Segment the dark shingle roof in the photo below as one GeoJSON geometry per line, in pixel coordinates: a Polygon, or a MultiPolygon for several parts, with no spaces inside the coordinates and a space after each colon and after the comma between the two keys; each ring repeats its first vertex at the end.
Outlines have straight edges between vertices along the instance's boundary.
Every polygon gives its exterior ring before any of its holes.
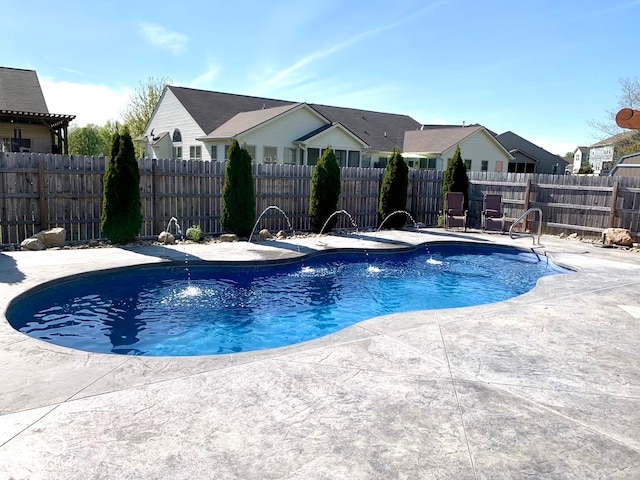
{"type": "Polygon", "coordinates": [[[496,138],[508,151],[517,150],[538,161],[547,164],[559,163],[561,160],[566,166],[567,160],[540,147],[510,131],[508,131],[496,136],[496,138]]]}
{"type": "Polygon", "coordinates": [[[48,114],[49,113],[39,82],[36,72],[32,70],[19,69],[6,67],[0,67],[0,110],[48,114]]]}
{"type": "MultiPolygon", "coordinates": [[[[314,104],[308,104],[314,109],[328,119],[330,123],[339,123],[368,144],[375,150],[382,151],[391,151],[395,148],[402,148],[405,131],[420,129],[420,123],[406,115],[402,115],[314,104]]],[[[235,116],[239,113],[296,104],[300,102],[295,102],[225,93],[207,91],[173,86],[168,87],[207,135],[212,132],[235,116]]]]}

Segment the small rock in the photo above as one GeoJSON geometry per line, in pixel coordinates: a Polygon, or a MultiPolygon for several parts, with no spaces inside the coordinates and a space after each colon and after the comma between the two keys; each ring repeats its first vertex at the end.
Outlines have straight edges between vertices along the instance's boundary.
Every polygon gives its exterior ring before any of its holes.
{"type": "Polygon", "coordinates": [[[99,242],[97,240],[93,239],[90,239],[88,243],[90,247],[95,247],[99,246],[99,242]]]}
{"type": "Polygon", "coordinates": [[[571,240],[579,240],[579,236],[578,233],[573,233],[569,235],[568,236],[567,238],[571,240]]]}
{"type": "Polygon", "coordinates": [[[36,251],[45,250],[46,248],[45,244],[39,239],[34,237],[25,239],[21,243],[21,248],[27,250],[36,251]]]}
{"type": "Polygon", "coordinates": [[[175,239],[174,235],[166,231],[162,231],[158,236],[158,241],[164,244],[173,244],[175,243],[175,239]]]}
{"type": "Polygon", "coordinates": [[[633,243],[632,247],[635,249],[640,249],[640,243],[633,243]]]}
{"type": "Polygon", "coordinates": [[[236,234],[221,234],[219,238],[220,242],[237,242],[238,240],[238,238],[236,234]]]}
{"type": "Polygon", "coordinates": [[[629,230],[622,228],[606,228],[602,233],[602,243],[605,245],[611,245],[632,246],[634,243],[634,239],[629,230]]]}
{"type": "Polygon", "coordinates": [[[276,235],[276,237],[280,239],[284,239],[288,238],[288,237],[287,233],[283,230],[280,230],[276,235]]]}
{"type": "Polygon", "coordinates": [[[59,247],[63,247],[65,243],[66,234],[66,230],[61,227],[56,227],[51,229],[39,232],[34,235],[34,237],[40,240],[44,244],[46,248],[59,247]]]}
{"type": "Polygon", "coordinates": [[[561,232],[559,236],[559,238],[564,239],[566,236],[567,235],[563,232],[561,232]]]}
{"type": "Polygon", "coordinates": [[[265,240],[273,238],[272,235],[268,229],[261,229],[259,233],[259,237],[261,240],[265,240]]]}

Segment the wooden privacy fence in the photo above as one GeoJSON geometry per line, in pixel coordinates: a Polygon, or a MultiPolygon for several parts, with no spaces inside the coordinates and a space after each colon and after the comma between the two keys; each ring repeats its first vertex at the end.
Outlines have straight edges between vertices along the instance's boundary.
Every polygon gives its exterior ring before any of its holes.
{"type": "MultiPolygon", "coordinates": [[[[106,165],[105,157],[66,156],[45,154],[0,153],[0,245],[15,244],[43,229],[62,225],[67,231],[67,240],[78,242],[101,238],[100,219],[102,196],[102,179],[106,165]]],[[[602,229],[612,226],[628,228],[637,235],[640,230],[640,178],[567,176],[470,172],[470,216],[472,226],[478,227],[484,192],[501,194],[507,217],[513,220],[531,206],[543,209],[543,232],[552,233],[580,231],[584,236],[599,236],[602,229]]],[[[139,159],[140,187],[144,218],[140,236],[153,237],[165,228],[171,217],[176,217],[183,229],[196,223],[207,234],[220,234],[221,196],[225,163],[190,160],[163,160],[139,159]]],[[[286,213],[295,231],[310,230],[307,212],[313,166],[254,165],[257,216],[270,205],[276,205],[286,213]]],[[[342,190],[338,208],[349,212],[361,229],[378,225],[377,213],[378,193],[384,170],[369,168],[342,168],[342,190]]],[[[416,221],[432,226],[437,224],[438,214],[442,207],[442,172],[410,169],[407,208],[416,221]]],[[[283,216],[274,209],[264,215],[259,227],[274,230],[289,228],[283,216]]],[[[338,227],[350,227],[347,217],[339,216],[338,227]]]]}

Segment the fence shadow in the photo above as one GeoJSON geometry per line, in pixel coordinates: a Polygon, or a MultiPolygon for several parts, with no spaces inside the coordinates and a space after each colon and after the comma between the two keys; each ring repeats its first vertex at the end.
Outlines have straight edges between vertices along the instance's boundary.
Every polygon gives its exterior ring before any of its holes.
{"type": "Polygon", "coordinates": [[[179,261],[184,262],[186,257],[189,260],[202,260],[201,258],[191,253],[173,248],[166,247],[161,245],[154,244],[152,245],[127,245],[116,247],[121,249],[142,255],[158,258],[169,261],[179,261]]]}
{"type": "Polygon", "coordinates": [[[16,284],[21,282],[27,277],[18,269],[16,260],[11,256],[0,253],[0,283],[12,284],[16,284]]]}

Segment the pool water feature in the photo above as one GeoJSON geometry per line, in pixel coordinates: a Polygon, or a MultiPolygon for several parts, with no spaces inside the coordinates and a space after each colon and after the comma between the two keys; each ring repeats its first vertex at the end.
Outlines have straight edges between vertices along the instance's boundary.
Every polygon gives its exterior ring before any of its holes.
{"type": "Polygon", "coordinates": [[[191,265],[189,281],[179,266],[147,266],[79,276],[46,285],[15,300],[7,310],[7,318],[14,328],[31,336],[59,345],[93,352],[156,356],[175,356],[221,354],[270,348],[293,344],[320,337],[373,317],[399,312],[471,306],[505,300],[529,291],[541,276],[568,272],[534,253],[505,248],[462,245],[430,245],[426,253],[424,247],[402,252],[333,252],[276,264],[213,264],[191,265]]]}

